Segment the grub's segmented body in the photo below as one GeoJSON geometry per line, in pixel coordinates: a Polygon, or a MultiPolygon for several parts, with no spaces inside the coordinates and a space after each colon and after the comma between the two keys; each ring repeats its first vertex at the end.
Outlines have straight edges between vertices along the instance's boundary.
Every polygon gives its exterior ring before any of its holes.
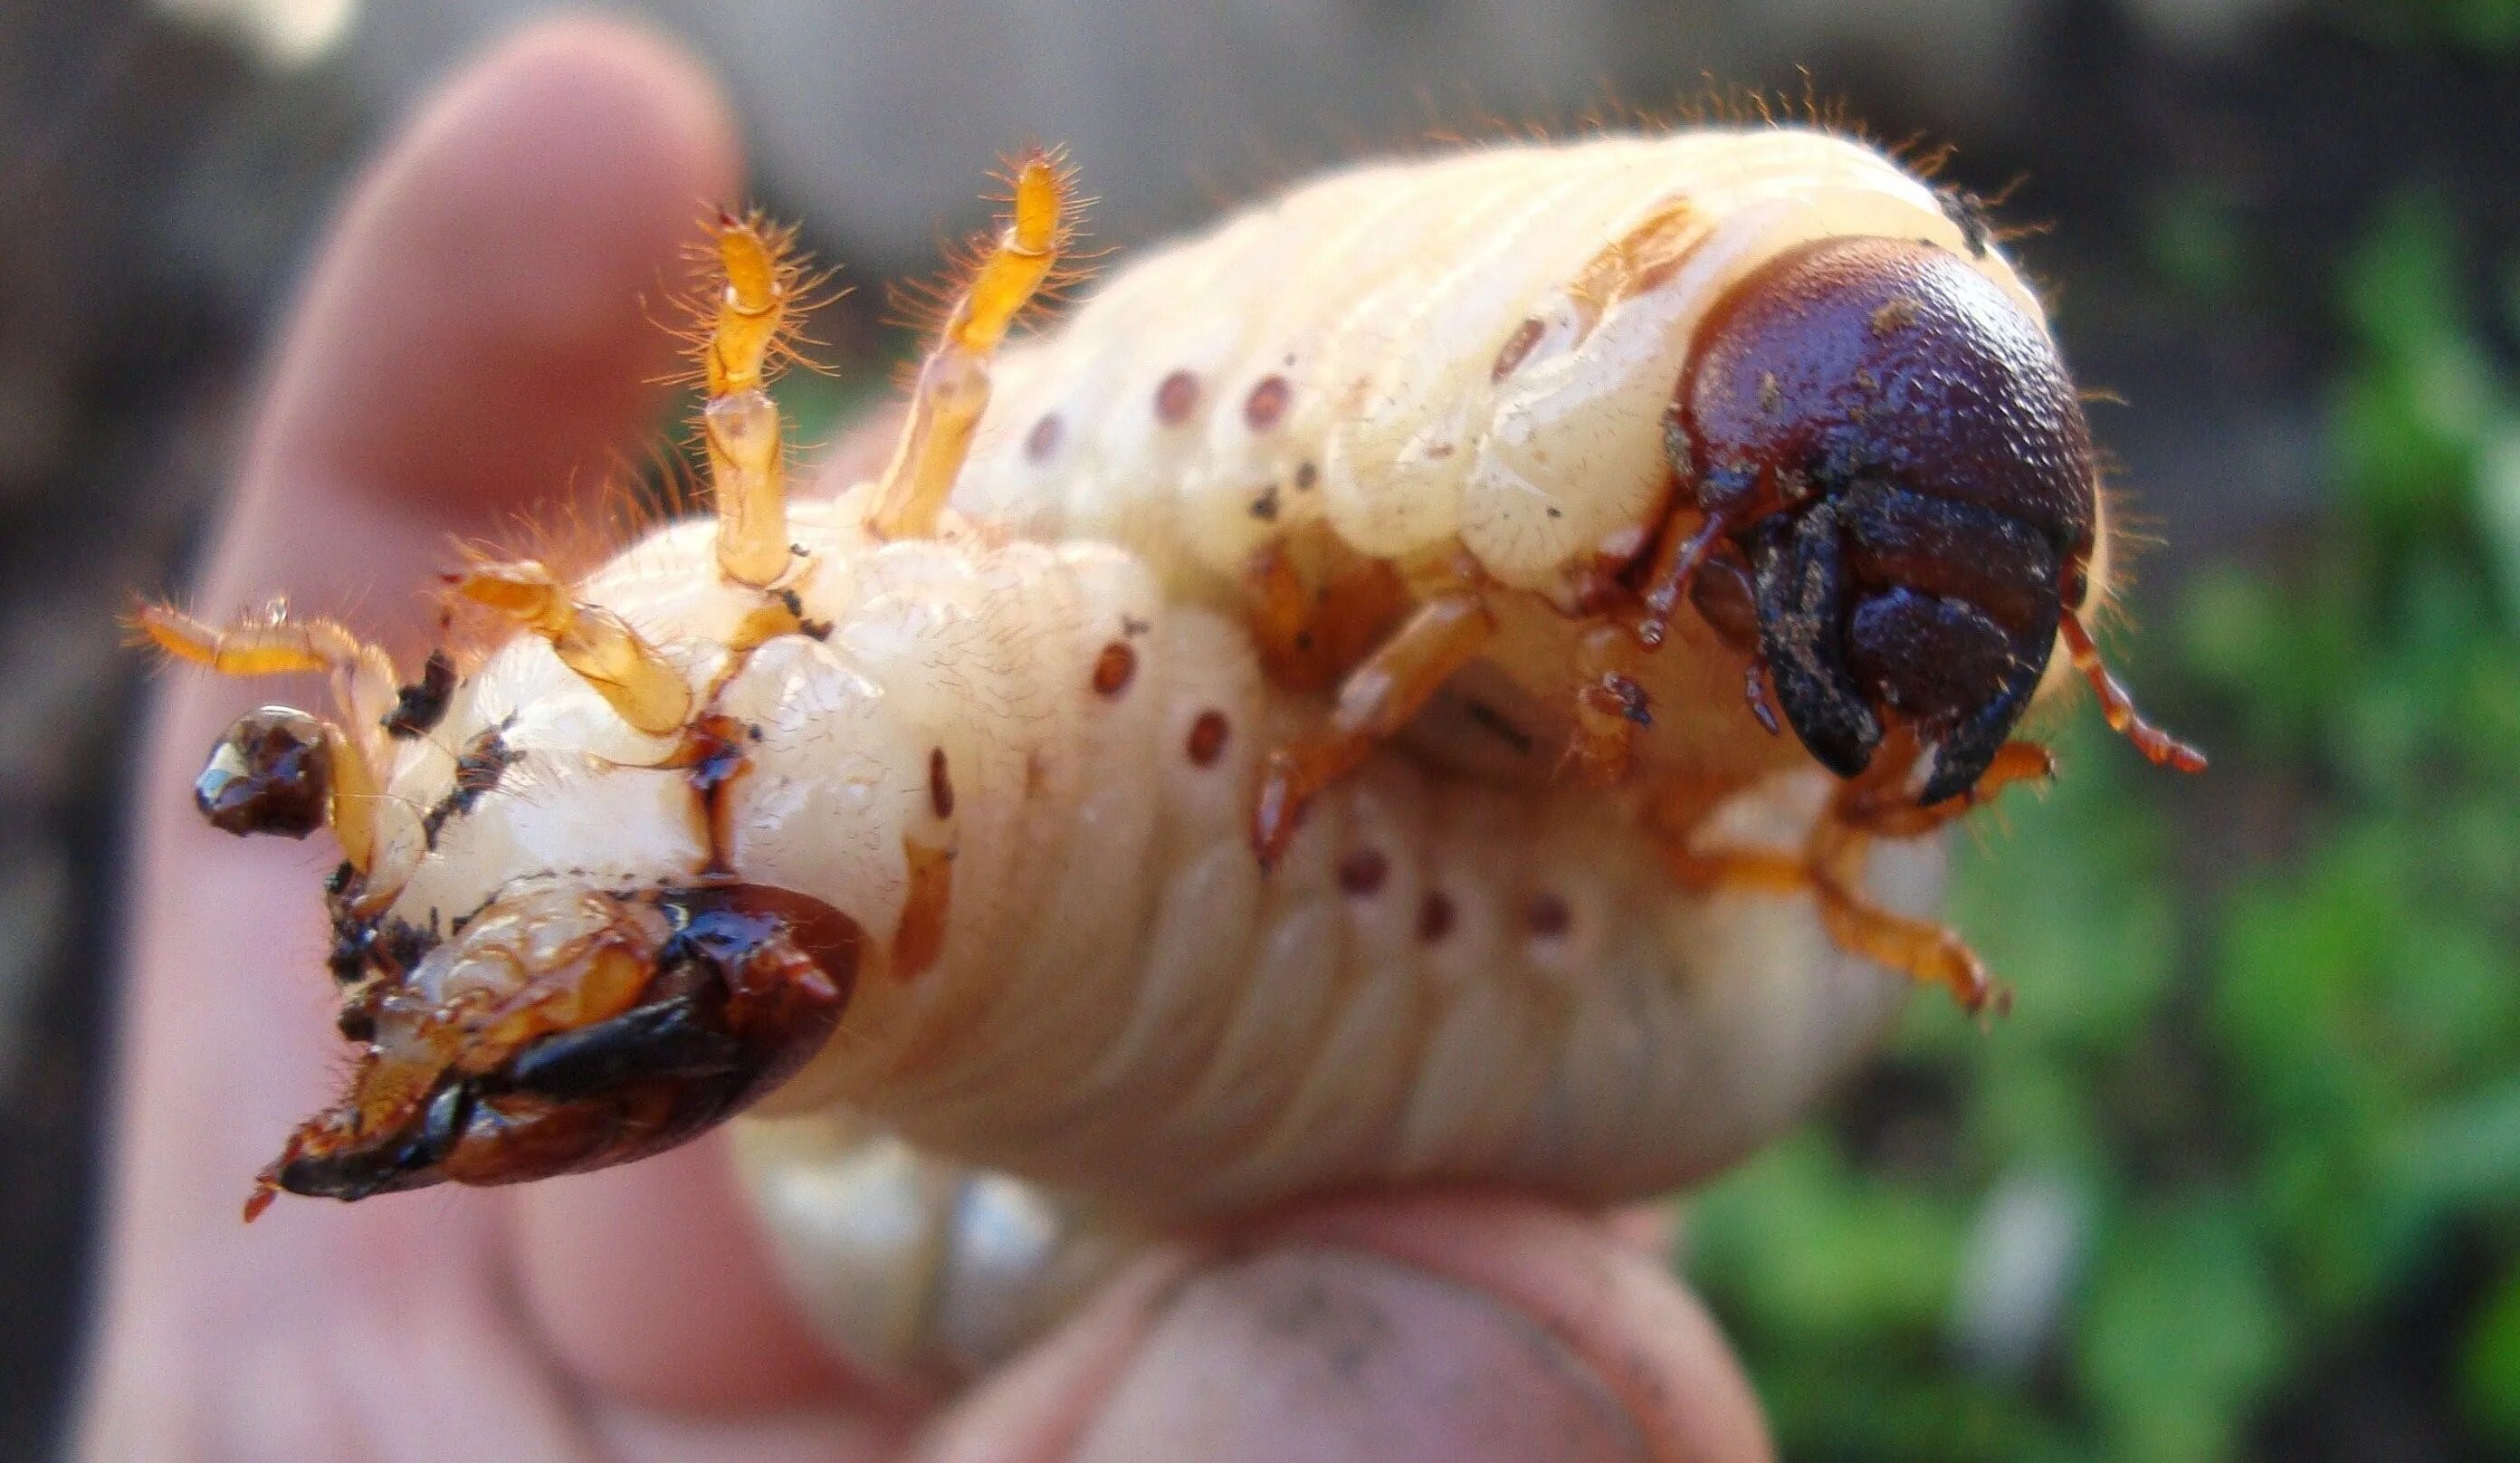
{"type": "Polygon", "coordinates": [[[1761,128],[1498,147],[1343,170],[1245,211],[1210,233],[1128,264],[1044,340],[1010,350],[958,506],[1034,534],[1127,542],[1187,580],[1238,585],[1255,549],[1318,523],[1359,554],[1402,560],[1461,545],[1494,580],[1573,606],[1606,558],[1623,564],[1642,551],[1670,488],[1664,424],[1697,326],[1732,284],[1794,244],[1844,235],[1926,240],[1968,260],[2034,313],[2039,306],[2003,260],[1948,214],[1939,195],[1873,150],[1824,133],[1761,128]]]}
{"type": "Polygon", "coordinates": [[[1582,1201],[1650,1195],[1709,1171],[1772,1133],[1867,1045],[1912,975],[1983,1007],[1994,988],[1958,937],[1922,919],[1940,880],[1935,829],[2048,760],[2008,735],[2061,642],[2117,724],[2159,760],[2196,759],[2135,715],[2082,630],[2106,562],[2087,432],[2035,302],[1972,223],[1874,152],[1819,135],[1770,130],[1508,148],[1335,174],[1128,269],[1048,339],[999,354],[1013,315],[1051,273],[1065,230],[1058,170],[1038,156],[1018,169],[1012,220],[945,317],[883,471],[822,501],[787,502],[780,416],[765,389],[799,281],[776,232],[724,216],[700,352],[714,521],[665,526],[575,580],[529,561],[471,561],[449,591],[513,631],[469,665],[435,657],[413,684],[341,625],[270,616],[217,628],[158,607],[140,624],[170,652],[235,673],[331,671],[342,719],[270,708],[239,721],[196,789],[218,827],[300,836],[329,821],[346,857],[328,893],[355,1074],[342,1103],[301,1125],[257,1190],[355,1198],[437,1182],[510,1182],[641,1157],[745,1109],[802,1119],[750,1139],[755,1186],[784,1257],[839,1334],[905,1364],[986,1356],[1020,1335],[1061,1255],[1058,1214],[1135,1225],[1215,1217],[1316,1189],[1445,1179],[1504,1182],[1582,1201]]]}
{"type": "MultiPolygon", "coordinates": [[[[1829,954],[1822,935],[1781,901],[1707,900],[1676,891],[1613,797],[1485,789],[1386,754],[1325,800],[1279,870],[1264,879],[1244,839],[1244,812],[1263,751],[1297,728],[1303,706],[1269,690],[1240,627],[1208,610],[1170,604],[1142,561],[1104,546],[981,545],[963,535],[876,546],[862,535],[863,496],[792,511],[789,533],[825,566],[800,593],[809,625],[753,649],[710,703],[738,740],[738,766],[704,801],[670,739],[631,730],[538,641],[516,640],[469,677],[431,741],[414,747],[390,781],[379,875],[401,884],[386,917],[425,931],[469,927],[527,870],[612,892],[698,881],[705,869],[813,896],[866,934],[848,1008],[830,1041],[770,1104],[787,1112],[838,1102],[929,1148],[1156,1216],[1215,1215],[1311,1187],[1408,1178],[1497,1176],[1586,1198],[1657,1192],[1728,1159],[1793,1109],[1889,1009],[1891,982],[1829,954]],[[460,751],[496,741],[506,769],[425,846],[425,814],[455,794],[460,751]]],[[[690,679],[708,685],[750,605],[705,573],[710,527],[695,523],[654,536],[577,587],[582,596],[698,650],[690,679]]],[[[1920,851],[1899,876],[1904,903],[1929,898],[1936,857],[1920,851]]]]}

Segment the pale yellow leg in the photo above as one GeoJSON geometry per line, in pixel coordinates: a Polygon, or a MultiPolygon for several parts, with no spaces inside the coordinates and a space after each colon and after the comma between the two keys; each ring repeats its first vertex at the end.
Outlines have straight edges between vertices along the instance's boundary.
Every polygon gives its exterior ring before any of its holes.
{"type": "Polygon", "coordinates": [[[936,345],[922,363],[894,455],[881,477],[870,526],[887,539],[930,536],[949,497],[990,395],[989,360],[1014,320],[1055,268],[1066,230],[1069,188],[1054,159],[1035,151],[1016,169],[1011,221],[948,314],[936,345]]]}
{"type": "Polygon", "coordinates": [[[669,735],[688,722],[695,701],[683,673],[616,615],[602,607],[574,600],[543,565],[527,560],[498,563],[476,562],[451,580],[454,593],[499,613],[551,644],[559,659],[602,696],[634,728],[652,735],[669,735]]]}
{"type": "Polygon", "coordinates": [[[790,556],[785,511],[783,423],[765,385],[771,355],[785,326],[796,280],[796,267],[787,255],[785,236],[765,230],[757,221],[721,214],[715,232],[723,278],[711,330],[702,345],[706,398],[699,420],[708,457],[717,521],[716,559],[727,579],[754,587],[769,587],[787,571],[790,556]]]}

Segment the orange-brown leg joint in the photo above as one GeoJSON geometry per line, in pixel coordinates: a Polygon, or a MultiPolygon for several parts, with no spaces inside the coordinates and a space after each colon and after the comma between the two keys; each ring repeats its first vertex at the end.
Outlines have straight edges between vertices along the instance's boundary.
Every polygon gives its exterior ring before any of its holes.
{"type": "Polygon", "coordinates": [[[1051,156],[1035,151],[1016,167],[1010,222],[953,305],[936,345],[922,366],[895,453],[881,479],[871,526],[885,539],[932,535],[990,397],[989,360],[1016,317],[1048,280],[1063,246],[1070,198],[1067,181],[1051,156]]]}
{"type": "Polygon", "coordinates": [[[1309,693],[1335,686],[1396,631],[1412,608],[1407,584],[1389,561],[1354,554],[1325,536],[1299,546],[1283,536],[1265,543],[1247,559],[1242,576],[1248,609],[1244,619],[1265,674],[1280,689],[1309,693]]]}
{"type": "MultiPolygon", "coordinates": [[[[1773,894],[1807,892],[1814,898],[1824,928],[1838,947],[1922,983],[1945,986],[1966,1012],[2008,1011],[2010,991],[1993,981],[1974,951],[1949,927],[1882,910],[1862,892],[1866,855],[1873,839],[1923,837],[1990,800],[2002,788],[2016,782],[2043,780],[2053,772],[2052,756],[2036,744],[2013,742],[2001,749],[1982,779],[1966,793],[1923,808],[1902,800],[1899,792],[1915,757],[1912,743],[1884,745],[1883,754],[1862,778],[1839,787],[1800,854],[1755,849],[1694,850],[1687,841],[1696,817],[1656,819],[1655,833],[1663,843],[1666,867],[1678,882],[1701,890],[1773,894]]],[[[1695,817],[1711,809],[1699,804],[1695,817]]]]}
{"type": "Polygon", "coordinates": [[[1310,800],[1362,763],[1377,743],[1399,733],[1452,674],[1473,659],[1495,634],[1497,625],[1481,594],[1464,588],[1426,600],[1398,631],[1347,677],[1325,726],[1297,743],[1270,754],[1253,812],[1252,841],[1263,866],[1273,866],[1290,841],[1310,800]]]}
{"type": "Polygon", "coordinates": [[[649,735],[666,736],[684,727],[693,708],[693,695],[681,672],[615,614],[599,606],[574,601],[547,569],[532,560],[501,563],[478,562],[452,579],[453,592],[501,614],[551,644],[557,657],[601,696],[628,724],[649,735]]]}

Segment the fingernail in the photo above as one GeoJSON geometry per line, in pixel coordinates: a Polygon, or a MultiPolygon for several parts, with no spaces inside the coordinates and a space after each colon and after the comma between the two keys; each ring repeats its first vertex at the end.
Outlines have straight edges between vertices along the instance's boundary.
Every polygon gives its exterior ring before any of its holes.
{"type": "Polygon", "coordinates": [[[1530,1318],[1477,1291],[1360,1253],[1297,1249],[1268,1252],[1204,1273],[1185,1286],[1074,1454],[1079,1463],[1135,1463],[1139,1460],[1370,1460],[1379,1462],[1643,1458],[1645,1445],[1638,1427],[1587,1364],[1530,1318]]]}

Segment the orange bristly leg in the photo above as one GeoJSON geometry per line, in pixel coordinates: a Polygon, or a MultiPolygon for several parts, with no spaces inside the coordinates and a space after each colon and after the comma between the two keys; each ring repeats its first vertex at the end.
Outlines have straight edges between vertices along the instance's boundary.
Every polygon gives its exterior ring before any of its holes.
{"type": "Polygon", "coordinates": [[[2205,754],[2147,721],[2135,707],[2131,695],[2106,667],[2088,629],[2076,612],[2068,609],[2061,617],[2059,628],[2074,667],[2082,673],[2096,694],[2107,726],[2127,739],[2151,762],[2190,773],[2202,772],[2208,764],[2205,754]]]}
{"type": "Polygon", "coordinates": [[[395,702],[399,677],[389,654],[363,640],[339,622],[327,618],[292,618],[278,603],[262,614],[218,628],[166,605],[144,605],[133,614],[131,624],[167,654],[230,676],[246,677],[311,672],[331,674],[343,712],[360,722],[363,736],[368,722],[381,720],[395,702]]]}
{"type": "Polygon", "coordinates": [[[150,641],[172,657],[238,678],[321,671],[330,675],[336,702],[357,730],[355,735],[330,719],[319,720],[331,780],[326,815],[346,859],[361,871],[371,867],[376,837],[374,804],[381,792],[382,721],[396,698],[397,673],[389,655],[330,618],[291,619],[281,606],[221,629],[165,605],[143,605],[131,622],[150,641]]]}
{"type": "Polygon", "coordinates": [[[1686,841],[1694,819],[1658,819],[1654,830],[1663,843],[1665,866],[1680,883],[1713,892],[1812,894],[1831,940],[1841,948],[1923,983],[1947,987],[1964,1011],[2002,1014],[2010,1008],[2010,991],[1991,979],[1982,961],[1958,935],[1944,925],[1901,916],[1872,903],[1862,889],[1866,851],[1873,839],[1923,837],[1992,800],[2006,785],[2052,776],[2053,760],[2046,749],[2027,742],[2008,742],[1998,754],[1978,783],[1962,794],[1923,808],[1903,800],[1898,791],[1914,762],[1915,749],[1902,732],[1899,741],[1885,745],[1865,776],[1839,787],[1800,854],[1755,849],[1693,850],[1686,841]]]}
{"type": "Polygon", "coordinates": [[[700,415],[717,517],[716,557],[721,572],[732,581],[756,587],[772,585],[786,572],[790,555],[785,516],[784,450],[781,417],[765,387],[770,356],[784,327],[794,280],[794,265],[782,256],[783,238],[767,234],[757,223],[721,213],[715,232],[723,278],[712,329],[701,348],[707,396],[700,415]]]}
{"type": "Polygon", "coordinates": [[[1472,660],[1496,633],[1497,624],[1480,592],[1465,588],[1444,593],[1421,604],[1396,633],[1347,676],[1326,724],[1297,743],[1270,753],[1252,814],[1252,844],[1264,867],[1273,866],[1286,848],[1311,799],[1361,764],[1376,744],[1400,732],[1453,673],[1472,660]]]}
{"type": "Polygon", "coordinates": [[[693,705],[692,693],[681,672],[610,610],[570,599],[562,585],[539,563],[526,560],[501,563],[477,562],[449,580],[454,593],[497,612],[551,644],[559,660],[590,685],[632,727],[652,735],[670,735],[687,723],[693,705]]]}
{"type": "Polygon", "coordinates": [[[949,497],[990,395],[989,359],[1019,313],[1043,286],[1057,263],[1066,231],[1068,185],[1052,157],[1036,150],[1016,169],[1011,221],[953,305],[936,345],[922,365],[894,455],[881,477],[871,526],[886,539],[930,536],[949,497]]]}
{"type": "Polygon", "coordinates": [[[2015,741],[2002,745],[1976,783],[1959,795],[1923,807],[1885,791],[1872,788],[1841,809],[1842,817],[1874,837],[1904,839],[1925,836],[1992,800],[2004,788],[2018,782],[2044,782],[2053,777],[2056,762],[2047,748],[2035,743],[2015,741]]]}

